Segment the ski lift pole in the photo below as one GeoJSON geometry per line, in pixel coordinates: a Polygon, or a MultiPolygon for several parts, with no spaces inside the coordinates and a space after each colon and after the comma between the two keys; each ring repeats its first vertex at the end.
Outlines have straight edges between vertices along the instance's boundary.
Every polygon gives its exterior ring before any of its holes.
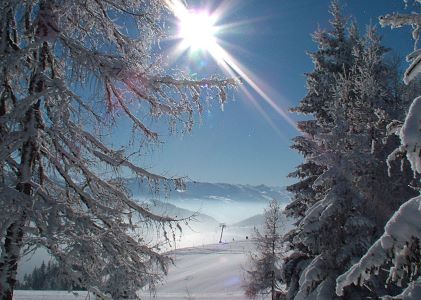
{"type": "Polygon", "coordinates": [[[226,226],[226,224],[222,223],[219,225],[221,228],[221,233],[219,243],[222,243],[222,238],[224,229],[226,226]]]}

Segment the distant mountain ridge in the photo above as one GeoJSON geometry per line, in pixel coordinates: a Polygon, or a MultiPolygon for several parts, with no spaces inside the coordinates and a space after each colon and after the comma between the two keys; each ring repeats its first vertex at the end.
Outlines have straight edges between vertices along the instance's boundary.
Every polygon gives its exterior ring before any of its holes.
{"type": "MultiPolygon", "coordinates": [[[[186,184],[186,188],[184,191],[180,191],[173,188],[165,196],[165,188],[162,186],[160,190],[163,191],[159,196],[162,198],[168,196],[168,199],[174,200],[181,199],[197,199],[223,201],[254,202],[267,202],[268,200],[277,199],[278,201],[285,202],[289,201],[290,197],[289,192],[283,187],[272,187],[264,185],[257,185],[257,186],[237,184],[217,183],[211,183],[188,181],[186,184]]],[[[135,178],[127,179],[127,186],[135,198],[146,199],[155,198],[157,195],[150,191],[150,188],[147,183],[142,182],[135,178]]]]}
{"type": "MultiPolygon", "coordinates": [[[[265,222],[265,218],[264,214],[258,214],[251,217],[245,219],[239,222],[232,224],[231,223],[231,227],[241,228],[250,227],[255,227],[260,230],[262,230],[265,222]]],[[[291,229],[292,229],[293,225],[296,220],[294,218],[290,218],[283,214],[281,214],[279,220],[279,230],[284,233],[285,233],[291,229]]]]}
{"type": "Polygon", "coordinates": [[[258,214],[253,216],[231,225],[233,227],[250,227],[257,226],[262,227],[265,221],[265,219],[264,214],[258,214]]]}
{"type": "Polygon", "coordinates": [[[177,219],[183,219],[192,218],[191,223],[196,227],[203,227],[216,226],[220,223],[212,217],[203,213],[199,212],[193,211],[179,207],[171,203],[154,200],[149,205],[149,209],[154,213],[171,217],[177,219]]]}

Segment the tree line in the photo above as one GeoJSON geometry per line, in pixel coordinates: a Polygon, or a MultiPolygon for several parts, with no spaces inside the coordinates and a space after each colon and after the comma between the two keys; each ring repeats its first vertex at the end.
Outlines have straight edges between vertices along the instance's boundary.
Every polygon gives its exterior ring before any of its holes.
{"type": "Polygon", "coordinates": [[[49,261],[46,265],[44,261],[39,267],[35,267],[31,273],[24,275],[22,282],[18,281],[16,287],[17,289],[26,290],[84,290],[84,288],[73,283],[69,281],[68,277],[64,276],[62,268],[56,263],[49,261]]]}

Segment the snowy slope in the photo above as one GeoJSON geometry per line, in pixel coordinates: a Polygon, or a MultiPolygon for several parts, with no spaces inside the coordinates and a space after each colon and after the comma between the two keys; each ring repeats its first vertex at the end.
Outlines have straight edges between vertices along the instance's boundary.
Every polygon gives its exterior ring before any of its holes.
{"type": "Polygon", "coordinates": [[[79,291],[72,293],[65,291],[47,291],[15,290],[13,300],[59,300],[57,299],[64,300],[95,300],[96,298],[95,296],[85,291],[79,291]]]}
{"type": "Polygon", "coordinates": [[[216,299],[246,299],[242,288],[243,282],[243,271],[247,258],[247,254],[252,249],[253,245],[251,241],[237,241],[224,244],[215,244],[198,247],[187,248],[175,250],[171,254],[175,260],[175,265],[170,267],[169,273],[163,284],[157,288],[157,293],[155,298],[146,291],[141,293],[142,299],[170,299],[176,300],[181,299],[195,299],[199,300],[216,299]]]}
{"type": "Polygon", "coordinates": [[[235,223],[259,213],[263,213],[263,210],[272,199],[276,199],[280,202],[282,206],[286,206],[290,201],[290,193],[283,187],[270,187],[265,185],[251,186],[253,185],[230,184],[224,183],[186,182],[186,189],[182,191],[178,190],[173,187],[166,187],[161,184],[157,189],[158,193],[151,192],[151,187],[146,183],[134,178],[126,179],[126,184],[133,196],[135,198],[142,202],[154,199],[173,204],[178,207],[205,214],[210,216],[220,222],[231,224],[235,223]]]}
{"type": "Polygon", "coordinates": [[[181,208],[171,203],[155,200],[148,204],[148,208],[154,213],[162,215],[169,216],[176,219],[189,218],[193,216],[193,221],[189,223],[191,227],[192,226],[196,229],[209,228],[213,227],[218,226],[219,222],[212,217],[206,214],[196,211],[189,210],[187,209],[181,208]]]}
{"type": "Polygon", "coordinates": [[[264,224],[264,215],[262,214],[258,214],[251,217],[245,219],[241,221],[231,225],[233,227],[248,227],[259,226],[259,227],[264,224]]]}
{"type": "MultiPolygon", "coordinates": [[[[251,227],[251,228],[255,227],[260,230],[262,227],[265,221],[264,215],[262,214],[258,214],[251,217],[245,219],[239,222],[230,225],[230,227],[235,228],[246,228],[251,227]]],[[[295,221],[293,218],[289,218],[287,217],[283,214],[282,213],[279,222],[279,226],[280,230],[285,233],[291,229],[295,221]]]]}
{"type": "MultiPolygon", "coordinates": [[[[242,288],[243,282],[243,270],[247,260],[247,255],[254,245],[250,240],[248,241],[239,241],[223,244],[214,244],[203,246],[179,249],[171,252],[171,256],[175,259],[175,264],[170,267],[168,275],[163,283],[157,287],[157,292],[155,296],[148,291],[139,292],[141,299],[159,299],[184,300],[188,299],[203,300],[229,299],[233,300],[246,299],[242,288]]],[[[31,299],[40,300],[46,300],[61,299],[65,300],[78,299],[88,299],[87,292],[79,292],[78,297],[64,291],[16,291],[14,300],[27,300],[31,299]]],[[[91,294],[90,299],[96,299],[91,294]]]]}
{"type": "Polygon", "coordinates": [[[133,196],[135,198],[142,202],[157,199],[163,202],[170,203],[178,207],[205,214],[213,218],[219,222],[223,222],[227,224],[232,224],[259,213],[262,213],[269,201],[275,198],[284,206],[290,201],[290,194],[283,187],[270,187],[263,185],[256,186],[246,185],[238,185],[222,183],[215,184],[211,183],[191,182],[186,183],[187,187],[185,191],[179,191],[170,188],[170,190],[167,194],[164,187],[159,188],[160,193],[156,194],[152,193],[149,186],[135,179],[127,179],[127,185],[133,196]]]}
{"type": "MultiPolygon", "coordinates": [[[[221,234],[220,221],[228,225],[224,230],[222,241],[242,240],[252,235],[254,226],[258,227],[263,219],[259,216],[239,224],[234,224],[262,212],[273,195],[285,204],[289,201],[289,194],[282,188],[273,188],[262,185],[258,186],[202,183],[191,183],[187,184],[188,192],[175,192],[177,196],[173,198],[158,197],[161,201],[156,200],[149,206],[152,211],[180,218],[188,217],[195,214],[195,221],[190,222],[188,226],[181,224],[183,231],[181,236],[177,235],[177,241],[171,245],[177,248],[201,246],[218,242],[221,234]],[[250,196],[244,197],[247,192],[250,196]]],[[[33,254],[24,258],[18,266],[18,277],[21,281],[24,274],[32,271],[35,266],[40,266],[42,261],[48,261],[50,257],[45,250],[40,249],[33,254]]],[[[134,180],[128,180],[128,184],[134,197],[143,202],[148,202],[152,199],[157,199],[151,192],[144,193],[140,190],[149,190],[146,186],[134,180]],[[148,195],[146,199],[142,197],[148,195]]]]}
{"type": "MultiPolygon", "coordinates": [[[[181,240],[177,243],[176,247],[196,246],[194,247],[180,248],[170,252],[171,257],[175,260],[175,265],[170,266],[169,273],[157,290],[156,298],[147,291],[141,293],[142,299],[188,299],[204,300],[227,299],[237,300],[246,298],[242,289],[244,269],[247,265],[247,256],[253,248],[253,243],[251,239],[245,241],[245,236],[252,237],[253,227],[260,228],[264,220],[263,215],[257,215],[232,225],[228,225],[224,231],[223,240],[228,242],[220,244],[216,243],[220,236],[220,228],[215,225],[213,219],[206,216],[202,217],[214,225],[214,230],[188,231],[184,233],[181,240]]],[[[21,300],[37,299],[41,300],[64,299],[86,299],[86,293],[78,297],[63,292],[27,291],[18,291],[14,300],[21,300]]],[[[172,205],[158,204],[158,207],[164,208],[169,214],[189,214],[192,212],[185,210],[180,210],[172,205]]],[[[283,233],[290,228],[292,220],[286,220],[286,225],[283,229],[283,233]]]]}
{"type": "MultiPolygon", "coordinates": [[[[162,285],[158,287],[155,298],[146,291],[141,294],[142,299],[192,299],[201,300],[230,299],[234,300],[241,299],[247,299],[244,295],[243,285],[244,275],[244,270],[247,266],[248,254],[252,251],[254,246],[252,240],[244,240],[245,236],[251,237],[253,232],[254,227],[261,229],[264,221],[263,215],[256,215],[232,225],[228,225],[224,231],[223,240],[226,243],[218,244],[201,245],[196,239],[196,247],[191,247],[179,249],[172,251],[171,255],[175,261],[175,265],[170,267],[168,275],[162,285]]],[[[286,218],[282,220],[281,234],[289,231],[292,227],[294,220],[286,218]]],[[[220,235],[220,229],[215,232],[211,232],[206,236],[202,233],[200,236],[205,240],[218,240],[220,235]]],[[[190,242],[192,237],[187,235],[185,243],[190,242]]]]}

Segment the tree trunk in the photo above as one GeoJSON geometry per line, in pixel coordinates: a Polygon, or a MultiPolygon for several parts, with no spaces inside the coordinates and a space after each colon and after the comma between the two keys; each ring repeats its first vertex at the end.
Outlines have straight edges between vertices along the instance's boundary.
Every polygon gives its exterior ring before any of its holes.
{"type": "Polygon", "coordinates": [[[21,217],[18,221],[13,223],[8,227],[5,239],[4,248],[5,253],[2,255],[2,259],[0,263],[0,292],[1,300],[12,300],[13,296],[13,292],[16,282],[17,268],[21,250],[23,243],[23,228],[25,224],[25,217],[23,213],[21,217]]]}
{"type": "MultiPolygon", "coordinates": [[[[23,245],[24,229],[27,217],[24,206],[23,210],[19,212],[20,217],[7,228],[6,234],[0,260],[0,300],[12,300],[13,296],[13,291],[16,283],[17,267],[23,245]]],[[[16,189],[30,197],[32,193],[31,181],[38,154],[37,140],[38,136],[38,130],[43,127],[43,123],[40,110],[41,101],[40,99],[26,112],[23,124],[24,130],[29,136],[28,140],[22,146],[19,169],[18,171],[16,189]]],[[[31,77],[29,84],[29,94],[36,92],[41,92],[44,88],[44,81],[38,78],[40,71],[46,70],[46,64],[48,48],[48,44],[44,42],[42,48],[38,51],[34,51],[34,57],[38,59],[38,65],[31,77]]]]}
{"type": "Polygon", "coordinates": [[[272,300],[276,300],[275,285],[275,273],[276,272],[272,271],[272,277],[271,292],[271,296],[272,300]]]}
{"type": "MultiPolygon", "coordinates": [[[[275,248],[276,226],[277,218],[275,218],[273,223],[272,242],[272,257],[276,257],[275,248]]],[[[272,270],[272,277],[271,288],[272,300],[276,300],[275,285],[276,283],[275,272],[276,271],[272,270]]],[[[271,267],[274,268],[274,266],[271,267]]]]}
{"type": "MultiPolygon", "coordinates": [[[[26,221],[26,213],[22,211],[19,213],[20,217],[10,225],[7,229],[5,238],[3,251],[1,255],[0,264],[0,294],[1,300],[12,300],[14,288],[16,283],[17,268],[21,250],[23,246],[24,228],[26,221]]],[[[32,194],[32,188],[29,182],[31,179],[36,157],[36,131],[37,129],[36,110],[39,110],[40,102],[39,100],[26,114],[25,123],[25,131],[31,132],[30,137],[27,142],[22,146],[21,159],[18,176],[18,182],[16,186],[17,190],[29,196],[32,194]]]]}

